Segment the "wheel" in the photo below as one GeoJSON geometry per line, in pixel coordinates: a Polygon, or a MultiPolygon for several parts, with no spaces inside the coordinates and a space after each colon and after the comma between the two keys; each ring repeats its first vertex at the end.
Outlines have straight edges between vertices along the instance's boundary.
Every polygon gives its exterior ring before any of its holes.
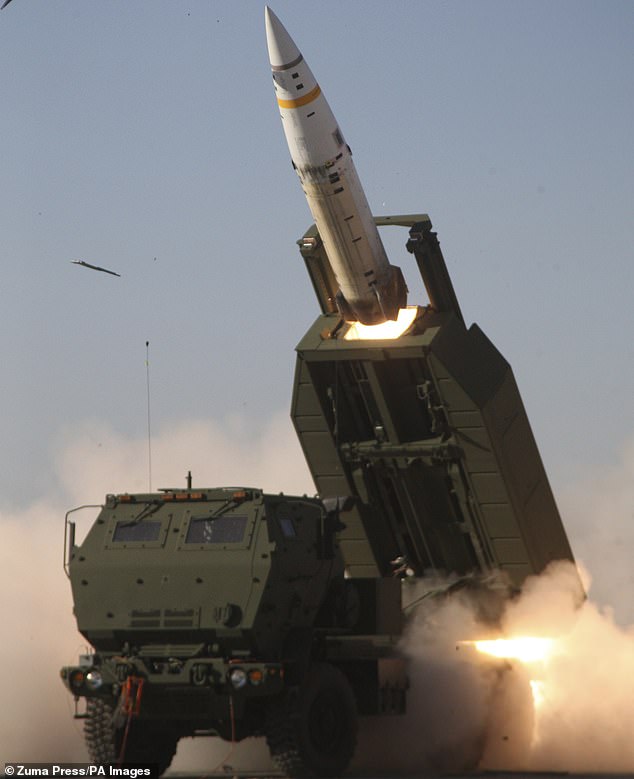
{"type": "Polygon", "coordinates": [[[91,760],[96,764],[106,764],[115,763],[117,759],[114,742],[114,730],[112,721],[113,715],[113,708],[102,700],[91,698],[87,700],[86,718],[84,722],[84,735],[86,744],[91,760]]]}
{"type": "Polygon", "coordinates": [[[345,771],[355,751],[358,726],[357,708],[353,692],[348,681],[342,672],[329,664],[314,664],[298,687],[290,688],[282,699],[271,704],[267,712],[266,732],[267,742],[273,760],[286,776],[301,777],[338,777],[345,771]]]}
{"type": "Polygon", "coordinates": [[[87,699],[87,715],[84,725],[85,742],[92,761],[97,764],[114,764],[118,762],[133,763],[149,763],[158,764],[159,774],[167,770],[176,751],[178,740],[178,736],[168,730],[134,719],[130,723],[123,754],[121,755],[126,726],[116,727],[114,721],[114,708],[111,704],[96,698],[87,699]]]}

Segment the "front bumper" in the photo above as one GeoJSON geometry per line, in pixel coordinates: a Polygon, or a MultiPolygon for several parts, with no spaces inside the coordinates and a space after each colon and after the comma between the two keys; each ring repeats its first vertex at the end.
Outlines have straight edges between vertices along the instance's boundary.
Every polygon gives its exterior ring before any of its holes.
{"type": "Polygon", "coordinates": [[[241,699],[275,696],[284,689],[284,670],[282,664],[252,660],[213,658],[190,658],[183,660],[171,657],[166,659],[154,660],[143,658],[117,656],[109,658],[101,658],[97,656],[85,656],[77,666],[67,666],[61,669],[60,676],[67,689],[76,697],[118,699],[131,679],[144,688],[144,695],[169,694],[178,691],[186,695],[199,693],[206,698],[211,695],[226,696],[241,699]]]}

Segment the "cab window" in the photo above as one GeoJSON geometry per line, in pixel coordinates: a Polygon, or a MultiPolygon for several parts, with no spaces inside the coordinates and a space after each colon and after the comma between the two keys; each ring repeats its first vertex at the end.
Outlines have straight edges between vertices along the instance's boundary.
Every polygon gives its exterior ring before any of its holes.
{"type": "Polygon", "coordinates": [[[217,517],[204,517],[200,518],[192,517],[189,524],[185,541],[186,544],[214,544],[241,543],[244,539],[247,522],[247,516],[231,515],[224,515],[217,517]]]}

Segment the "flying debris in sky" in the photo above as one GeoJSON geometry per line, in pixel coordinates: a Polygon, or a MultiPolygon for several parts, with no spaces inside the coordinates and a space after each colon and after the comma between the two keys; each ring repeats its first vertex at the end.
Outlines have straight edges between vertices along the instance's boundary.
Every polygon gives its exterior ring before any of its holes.
{"type": "Polygon", "coordinates": [[[11,1],[12,0],[5,0],[0,8],[0,10],[4,9],[11,1]]]}
{"type": "MultiPolygon", "coordinates": [[[[74,264],[80,265],[94,270],[103,272],[119,277],[122,275],[120,274],[102,267],[93,265],[81,260],[72,260],[71,262],[74,264]]],[[[10,0],[5,0],[5,2],[10,2],[10,0]]]]}

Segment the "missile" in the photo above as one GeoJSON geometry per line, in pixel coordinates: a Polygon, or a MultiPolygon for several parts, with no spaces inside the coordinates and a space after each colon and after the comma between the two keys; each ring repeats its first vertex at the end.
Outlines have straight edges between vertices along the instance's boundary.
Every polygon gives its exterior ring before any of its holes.
{"type": "Polygon", "coordinates": [[[115,272],[107,269],[100,266],[96,266],[82,260],[71,260],[70,263],[78,265],[91,269],[120,277],[121,274],[115,272]]]}
{"type": "Polygon", "coordinates": [[[268,5],[265,10],[267,44],[277,101],[293,165],[298,175],[339,287],[335,302],[345,320],[371,325],[397,319],[399,309],[406,307],[408,292],[401,270],[389,262],[352,159],[352,153],[320,88],[294,41],[268,5]]]}

